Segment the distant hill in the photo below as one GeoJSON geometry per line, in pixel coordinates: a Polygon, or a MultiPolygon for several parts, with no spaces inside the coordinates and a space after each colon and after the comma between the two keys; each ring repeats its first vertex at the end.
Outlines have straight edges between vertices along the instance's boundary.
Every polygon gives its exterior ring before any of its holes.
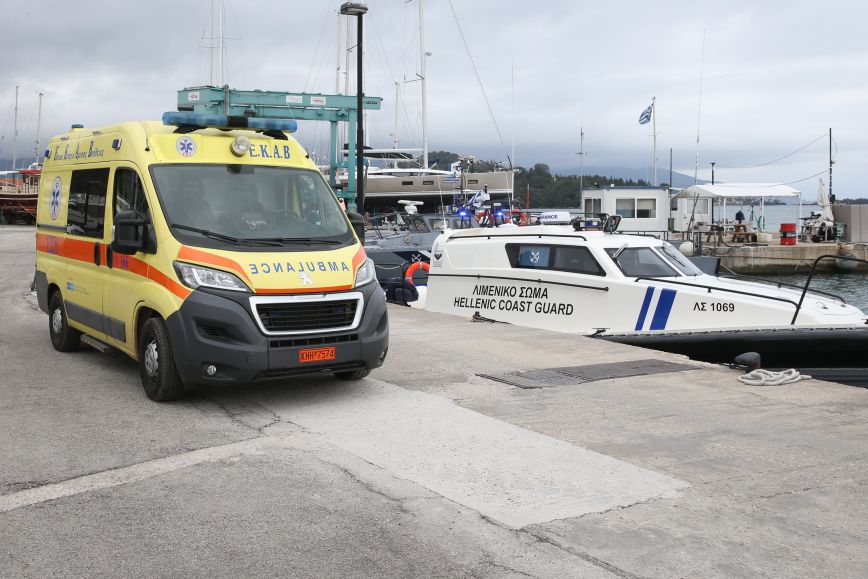
{"type": "MultiPolygon", "coordinates": [[[[647,181],[652,173],[650,167],[641,168],[584,166],[584,175],[604,175],[627,181],[647,181]]],[[[682,173],[673,172],[671,185],[676,188],[683,188],[694,184],[693,177],[682,173]]],[[[579,175],[579,167],[571,166],[567,168],[552,168],[557,175],[579,175]]],[[[668,183],[669,179],[669,172],[668,168],[657,167],[657,176],[659,184],[668,183]]],[[[700,178],[697,182],[701,184],[709,182],[700,178]]],[[[608,184],[599,183],[601,187],[608,184]]]]}

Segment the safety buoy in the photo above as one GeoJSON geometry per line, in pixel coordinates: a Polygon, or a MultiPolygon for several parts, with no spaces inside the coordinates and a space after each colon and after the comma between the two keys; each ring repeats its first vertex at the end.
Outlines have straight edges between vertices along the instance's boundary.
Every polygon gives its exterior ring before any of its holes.
{"type": "Polygon", "coordinates": [[[407,269],[404,277],[412,282],[414,273],[421,269],[426,272],[430,272],[430,265],[426,262],[418,261],[411,264],[407,269]]]}

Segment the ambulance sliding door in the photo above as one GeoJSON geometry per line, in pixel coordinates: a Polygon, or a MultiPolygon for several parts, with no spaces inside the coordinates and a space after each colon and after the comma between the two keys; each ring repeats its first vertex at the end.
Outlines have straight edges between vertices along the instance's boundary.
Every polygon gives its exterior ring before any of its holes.
{"type": "Polygon", "coordinates": [[[67,237],[63,243],[63,253],[67,260],[67,277],[65,287],[61,288],[67,311],[67,316],[72,326],[105,340],[106,331],[103,324],[102,305],[106,270],[104,266],[106,255],[106,233],[105,228],[106,196],[109,174],[109,168],[72,170],[70,183],[67,218],[67,237]]]}

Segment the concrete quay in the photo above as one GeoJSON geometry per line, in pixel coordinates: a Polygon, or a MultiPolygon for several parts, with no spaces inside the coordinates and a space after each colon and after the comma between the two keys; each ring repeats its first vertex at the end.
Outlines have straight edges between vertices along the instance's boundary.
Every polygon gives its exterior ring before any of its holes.
{"type": "MultiPolygon", "coordinates": [[[[801,242],[796,245],[789,246],[772,244],[768,245],[742,245],[718,246],[717,253],[721,258],[721,265],[735,272],[745,274],[789,274],[809,271],[817,258],[823,255],[835,255],[838,248],[836,243],[819,243],[801,242]]],[[[868,244],[847,244],[854,257],[868,260],[868,244]]],[[[832,271],[836,270],[834,260],[822,260],[817,266],[819,271],[832,271]]],[[[868,264],[858,264],[858,271],[868,271],[868,264]]]]}
{"type": "Polygon", "coordinates": [[[29,290],[34,268],[33,228],[0,227],[0,508],[0,577],[100,576],[615,577],[868,577],[868,390],[812,380],[786,386],[759,388],[740,384],[737,372],[663,353],[562,334],[391,307],[391,347],[385,366],[355,385],[323,377],[243,387],[192,391],[178,403],[156,404],[144,397],[135,363],[121,354],[90,350],[61,354],[52,350],[45,317],[29,290]],[[478,376],[520,370],[647,360],[687,363],[696,369],[526,389],[478,376]]]}

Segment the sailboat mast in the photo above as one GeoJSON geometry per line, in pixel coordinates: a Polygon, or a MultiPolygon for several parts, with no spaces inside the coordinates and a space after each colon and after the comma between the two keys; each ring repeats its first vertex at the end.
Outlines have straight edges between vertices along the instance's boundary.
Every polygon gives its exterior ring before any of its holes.
{"type": "Polygon", "coordinates": [[[12,171],[15,171],[17,159],[17,141],[18,131],[17,127],[18,121],[18,105],[19,89],[20,85],[16,83],[15,94],[14,119],[13,131],[12,160],[12,171]]]}
{"type": "Polygon", "coordinates": [[[35,153],[35,161],[38,166],[40,163],[40,144],[41,122],[42,100],[44,95],[41,91],[38,94],[38,104],[37,125],[36,130],[35,153]]]}
{"type": "Polygon", "coordinates": [[[584,156],[585,154],[583,150],[583,137],[584,139],[583,127],[584,126],[580,125],[580,145],[579,149],[580,165],[580,201],[583,194],[583,177],[584,173],[583,164],[584,156]]]}
{"type": "Polygon", "coordinates": [[[656,127],[656,97],[652,97],[652,121],[653,143],[652,157],[653,173],[653,181],[652,185],[656,187],[658,182],[657,179],[657,167],[656,144],[656,138],[657,134],[656,127]]]}
{"type": "Polygon", "coordinates": [[[419,18],[420,58],[421,98],[422,130],[423,164],[423,168],[428,168],[428,151],[427,110],[426,62],[426,58],[428,54],[425,50],[424,29],[423,0],[418,0],[419,18]]]}
{"type": "Polygon", "coordinates": [[[336,74],[335,79],[335,94],[340,94],[341,64],[342,49],[341,42],[341,35],[342,23],[341,14],[337,11],[336,34],[336,66],[335,70],[336,74]]]}
{"type": "Polygon", "coordinates": [[[829,128],[829,199],[832,199],[832,195],[833,191],[832,186],[832,167],[834,162],[832,158],[832,128],[829,128]]]}
{"type": "MultiPolygon", "coordinates": [[[[400,90],[400,82],[395,80],[395,89],[396,93],[395,102],[394,127],[393,138],[393,148],[397,150],[399,143],[398,131],[399,127],[400,90]]],[[[393,168],[398,168],[398,159],[396,158],[393,163],[393,168]]]]}

